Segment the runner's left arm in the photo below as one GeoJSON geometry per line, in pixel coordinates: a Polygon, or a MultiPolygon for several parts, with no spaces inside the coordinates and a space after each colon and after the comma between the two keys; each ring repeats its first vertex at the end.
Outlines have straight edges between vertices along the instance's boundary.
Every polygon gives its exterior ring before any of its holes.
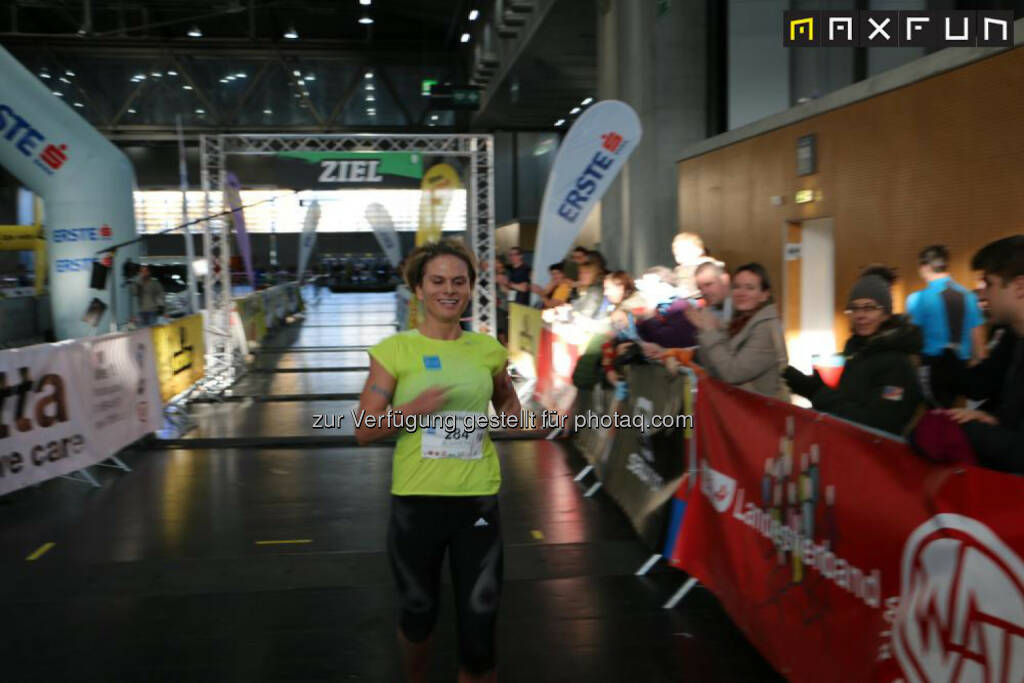
{"type": "Polygon", "coordinates": [[[493,376],[493,382],[492,401],[495,408],[499,414],[514,415],[518,416],[522,410],[519,399],[512,381],[508,373],[508,367],[506,363],[499,372],[493,376]]]}

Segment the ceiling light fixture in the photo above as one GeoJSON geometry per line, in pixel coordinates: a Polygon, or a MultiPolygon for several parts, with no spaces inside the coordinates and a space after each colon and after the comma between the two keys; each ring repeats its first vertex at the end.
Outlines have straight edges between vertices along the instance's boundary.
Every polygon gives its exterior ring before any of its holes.
{"type": "Polygon", "coordinates": [[[369,6],[372,4],[372,0],[360,0],[360,5],[365,6],[369,6]]]}
{"type": "Polygon", "coordinates": [[[581,102],[582,106],[586,106],[592,103],[595,100],[591,97],[588,97],[581,102]]]}
{"type": "Polygon", "coordinates": [[[560,120],[556,121],[554,125],[557,127],[559,127],[565,124],[565,119],[558,119],[560,120]]]}
{"type": "Polygon", "coordinates": [[[47,72],[46,73],[45,71],[40,73],[40,77],[46,79],[50,79],[51,75],[47,72]]]}
{"type": "Polygon", "coordinates": [[[580,112],[580,107],[576,106],[578,107],[574,107],[570,112],[571,115],[574,115],[580,112]]]}
{"type": "Polygon", "coordinates": [[[375,22],[368,13],[364,12],[364,13],[358,21],[361,25],[371,25],[375,22]]]}
{"type": "Polygon", "coordinates": [[[372,91],[371,92],[375,90],[375,86],[371,83],[367,83],[364,88],[368,91],[372,91]]]}
{"type": "Polygon", "coordinates": [[[375,96],[371,95],[369,95],[365,98],[367,102],[374,102],[375,100],[375,96]]]}
{"type": "Polygon", "coordinates": [[[373,73],[371,72],[366,72],[365,77],[366,79],[370,79],[374,78],[373,73]]]}
{"type": "Polygon", "coordinates": [[[178,76],[178,72],[174,70],[169,70],[168,72],[167,70],[167,75],[172,76],[178,76]]]}
{"type": "Polygon", "coordinates": [[[137,80],[142,81],[140,80],[145,80],[146,77],[145,74],[137,74],[135,75],[134,75],[132,80],[137,80]]]}
{"type": "Polygon", "coordinates": [[[79,108],[83,108],[84,106],[85,105],[79,102],[75,102],[74,105],[74,107],[79,108]]]}
{"type": "Polygon", "coordinates": [[[470,34],[468,33],[464,33],[461,35],[460,42],[463,43],[468,43],[470,39],[470,34]]]}
{"type": "Polygon", "coordinates": [[[272,114],[272,110],[270,109],[264,109],[263,112],[265,115],[269,115],[272,114]]]}
{"type": "Polygon", "coordinates": [[[304,80],[308,81],[307,82],[311,81],[315,81],[315,75],[310,74],[306,76],[304,80]]]}
{"type": "Polygon", "coordinates": [[[133,108],[128,109],[128,111],[129,114],[136,114],[137,112],[137,110],[133,108]]]}
{"type": "Polygon", "coordinates": [[[479,11],[475,9],[469,12],[468,18],[470,22],[476,21],[479,16],[479,11]]]}
{"type": "Polygon", "coordinates": [[[291,26],[283,35],[284,39],[294,40],[299,38],[299,35],[296,30],[294,26],[291,26]]]}
{"type": "Polygon", "coordinates": [[[190,85],[184,85],[183,88],[183,90],[189,91],[193,90],[193,87],[190,85]]]}
{"type": "Polygon", "coordinates": [[[247,74],[244,72],[240,72],[236,74],[236,78],[243,79],[247,78],[247,74]]]}
{"type": "Polygon", "coordinates": [[[199,108],[198,107],[195,111],[196,114],[204,114],[206,110],[199,108]]]}
{"type": "Polygon", "coordinates": [[[193,25],[186,34],[190,37],[197,38],[202,37],[202,33],[198,26],[193,25]]]}
{"type": "Polygon", "coordinates": [[[70,70],[66,70],[65,75],[70,76],[68,77],[73,77],[76,75],[75,72],[74,72],[70,70]]]}
{"type": "Polygon", "coordinates": [[[57,91],[53,91],[54,96],[63,97],[63,94],[57,91]]]}
{"type": "Polygon", "coordinates": [[[60,81],[66,84],[70,84],[72,82],[63,76],[59,78],[60,81]]]}
{"type": "Polygon", "coordinates": [[[160,78],[164,75],[160,72],[152,72],[152,74],[151,75],[156,78],[160,78]]]}

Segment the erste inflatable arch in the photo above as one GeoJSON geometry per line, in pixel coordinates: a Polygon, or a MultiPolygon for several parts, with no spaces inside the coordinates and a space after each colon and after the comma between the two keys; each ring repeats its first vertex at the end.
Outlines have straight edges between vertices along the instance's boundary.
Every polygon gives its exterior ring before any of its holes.
{"type": "MultiPolygon", "coordinates": [[[[106,290],[90,290],[92,263],[101,249],[136,238],[133,201],[134,171],[128,158],[4,49],[0,50],[0,163],[44,201],[50,292],[55,330],[58,339],[69,339],[108,331],[111,312],[110,281],[106,290]],[[101,299],[108,307],[97,329],[81,320],[93,297],[101,299]]],[[[117,322],[124,323],[130,314],[130,288],[117,276],[117,322]]],[[[119,275],[122,263],[130,257],[138,261],[139,244],[118,249],[113,267],[119,275]]]]}

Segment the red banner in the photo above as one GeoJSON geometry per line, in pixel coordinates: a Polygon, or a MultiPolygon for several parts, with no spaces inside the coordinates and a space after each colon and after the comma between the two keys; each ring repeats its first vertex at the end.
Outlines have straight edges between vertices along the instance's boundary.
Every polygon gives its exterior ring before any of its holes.
{"type": "Polygon", "coordinates": [[[541,332],[537,355],[537,382],[534,392],[534,400],[548,410],[555,410],[562,414],[570,414],[576,395],[576,389],[572,382],[572,375],[581,352],[580,348],[553,331],[548,327],[544,327],[541,332]]]}
{"type": "Polygon", "coordinates": [[[685,517],[670,562],[695,576],[719,598],[732,618],[774,667],[792,681],[869,681],[1022,683],[1024,672],[1024,478],[981,469],[932,465],[913,454],[905,444],[826,416],[758,396],[713,380],[701,379],[697,401],[698,485],[689,495],[685,517]]]}

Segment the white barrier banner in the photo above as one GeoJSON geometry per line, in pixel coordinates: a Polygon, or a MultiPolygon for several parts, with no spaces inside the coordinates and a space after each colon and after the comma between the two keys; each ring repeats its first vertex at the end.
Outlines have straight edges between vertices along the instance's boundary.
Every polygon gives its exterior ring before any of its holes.
{"type": "Polygon", "coordinates": [[[593,105],[580,116],[561,143],[546,185],[533,259],[532,281],[542,286],[548,284],[550,264],[563,260],[590,213],[609,187],[639,143],[642,136],[641,124],[634,110],[627,104],[614,100],[606,100],[593,105]]]}
{"type": "Polygon", "coordinates": [[[91,440],[92,430],[88,429],[87,403],[78,389],[76,362],[84,361],[84,347],[78,342],[71,342],[0,351],[0,495],[33,484],[80,469],[101,460],[99,448],[91,440]]]}
{"type": "Polygon", "coordinates": [[[94,433],[93,442],[104,458],[161,427],[162,411],[151,332],[148,328],[131,333],[83,340],[88,348],[88,361],[79,365],[80,390],[89,408],[88,426],[94,433]]]}
{"type": "Polygon", "coordinates": [[[82,341],[72,341],[0,351],[0,495],[93,465],[109,457],[125,446],[160,427],[161,405],[149,329],[133,333],[82,341]]]}

